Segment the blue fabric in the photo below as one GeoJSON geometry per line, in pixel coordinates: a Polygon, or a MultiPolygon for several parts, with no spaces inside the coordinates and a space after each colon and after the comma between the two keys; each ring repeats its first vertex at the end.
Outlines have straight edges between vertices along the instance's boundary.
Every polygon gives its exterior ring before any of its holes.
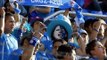
{"type": "Polygon", "coordinates": [[[15,12],[20,14],[21,12],[21,10],[17,8],[14,8],[14,10],[15,12]]]}
{"type": "MultiPolygon", "coordinates": [[[[37,15],[42,18],[44,18],[52,14],[53,12],[54,14],[54,8],[51,7],[51,8],[50,12],[46,14],[46,13],[37,12],[37,15]]],[[[41,8],[46,8],[44,7],[38,7],[41,8]]]]}
{"type": "MultiPolygon", "coordinates": [[[[86,13],[98,14],[101,14],[99,15],[103,14],[102,11],[93,11],[95,10],[91,11],[93,10],[83,9],[83,12],[86,13]]],[[[88,16],[84,16],[84,18],[85,20],[90,19],[95,19],[97,17],[88,16]]]]}
{"type": "Polygon", "coordinates": [[[27,22],[23,25],[24,29],[25,27],[28,32],[31,31],[31,27],[29,23],[27,22]]]}
{"type": "Polygon", "coordinates": [[[75,1],[71,0],[71,1],[65,3],[61,6],[59,8],[63,10],[69,9],[70,8],[74,8],[76,13],[76,17],[77,17],[79,22],[81,22],[78,24],[86,22],[84,21],[82,13],[82,9],[75,1]]]}
{"type": "Polygon", "coordinates": [[[77,42],[71,43],[72,42],[68,42],[69,45],[75,47],[76,48],[80,48],[80,47],[77,42]]]}
{"type": "Polygon", "coordinates": [[[12,31],[12,35],[16,36],[14,37],[17,38],[18,44],[20,44],[20,39],[22,31],[20,28],[15,28],[13,32],[12,31]]]}
{"type": "Polygon", "coordinates": [[[0,37],[0,60],[9,60],[9,58],[11,58],[10,54],[14,51],[18,49],[18,44],[16,38],[12,35],[7,36],[6,34],[2,34],[0,37]]]}
{"type": "Polygon", "coordinates": [[[52,46],[53,42],[52,41],[48,35],[47,32],[45,32],[43,37],[41,39],[41,43],[43,43],[46,50],[48,52],[52,51],[52,46]]]}
{"type": "Polygon", "coordinates": [[[36,54],[36,60],[48,60],[47,56],[46,58],[46,53],[43,51],[38,51],[36,54]]]}
{"type": "MultiPolygon", "coordinates": [[[[35,12],[34,12],[31,14],[33,18],[34,17],[39,16],[40,18],[44,18],[52,14],[53,12],[54,14],[54,8],[51,7],[50,11],[51,12],[47,13],[35,12]]],[[[41,7],[38,8],[47,8],[45,7],[39,6],[41,7]]]]}
{"type": "Polygon", "coordinates": [[[44,6],[53,7],[57,7],[63,3],[61,1],[63,0],[19,0],[18,3],[22,5],[33,6],[44,6]]]}
{"type": "Polygon", "coordinates": [[[20,56],[23,54],[23,50],[22,49],[18,49],[14,51],[13,51],[11,55],[10,54],[11,58],[8,59],[10,60],[20,60],[20,56]]]}
{"type": "Polygon", "coordinates": [[[54,56],[50,54],[45,53],[47,52],[42,51],[38,51],[36,55],[36,59],[34,60],[56,60],[54,56]]]}
{"type": "Polygon", "coordinates": [[[36,46],[37,45],[39,40],[35,37],[32,37],[32,38],[29,43],[31,44],[29,45],[36,46]]]}
{"type": "Polygon", "coordinates": [[[4,0],[0,0],[0,7],[3,7],[5,2],[4,0]]]}
{"type": "Polygon", "coordinates": [[[82,7],[84,4],[84,0],[76,0],[76,4],[77,3],[82,7]]]}

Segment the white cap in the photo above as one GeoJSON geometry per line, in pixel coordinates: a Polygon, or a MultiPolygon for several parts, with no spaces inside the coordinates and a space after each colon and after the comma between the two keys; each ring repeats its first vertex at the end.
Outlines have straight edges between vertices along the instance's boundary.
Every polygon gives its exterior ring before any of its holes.
{"type": "Polygon", "coordinates": [[[79,32],[81,35],[83,33],[88,34],[86,30],[82,29],[80,29],[79,32]]]}

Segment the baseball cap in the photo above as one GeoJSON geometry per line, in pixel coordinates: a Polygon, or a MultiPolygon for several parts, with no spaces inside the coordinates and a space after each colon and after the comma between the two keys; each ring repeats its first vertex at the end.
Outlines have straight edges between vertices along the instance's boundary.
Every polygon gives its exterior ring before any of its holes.
{"type": "Polygon", "coordinates": [[[85,35],[89,34],[85,31],[87,30],[81,29],[79,31],[80,34],[87,34],[85,35]]]}

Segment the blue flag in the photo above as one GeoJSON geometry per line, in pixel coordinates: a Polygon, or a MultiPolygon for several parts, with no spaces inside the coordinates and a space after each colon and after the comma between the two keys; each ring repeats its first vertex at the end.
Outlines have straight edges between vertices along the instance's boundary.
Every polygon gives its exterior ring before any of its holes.
{"type": "Polygon", "coordinates": [[[82,8],[73,0],[69,0],[68,2],[64,3],[62,4],[64,5],[59,6],[60,9],[65,10],[70,8],[74,8],[75,12],[76,12],[76,16],[78,21],[78,24],[83,23],[85,22],[83,18],[82,12],[82,8]]]}
{"type": "Polygon", "coordinates": [[[53,7],[57,7],[61,5],[62,5],[62,0],[18,0],[18,3],[22,5],[35,6],[46,6],[53,7]]]}
{"type": "Polygon", "coordinates": [[[70,8],[74,8],[76,13],[76,14],[79,24],[82,23],[84,23],[85,22],[83,18],[82,12],[82,8],[73,0],[18,0],[18,3],[23,5],[36,6],[43,6],[52,7],[59,8],[65,10],[70,8]]]}

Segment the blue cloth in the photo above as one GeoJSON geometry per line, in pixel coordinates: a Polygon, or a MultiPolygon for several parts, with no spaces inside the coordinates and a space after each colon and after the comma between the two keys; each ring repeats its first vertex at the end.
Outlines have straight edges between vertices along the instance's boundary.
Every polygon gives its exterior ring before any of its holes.
{"type": "Polygon", "coordinates": [[[92,57],[90,58],[88,59],[90,60],[100,60],[98,58],[92,57]]]}
{"type": "Polygon", "coordinates": [[[56,60],[54,56],[50,54],[45,53],[47,52],[42,51],[38,51],[36,55],[36,59],[34,60],[56,60]]]}
{"type": "MultiPolygon", "coordinates": [[[[95,10],[91,11],[93,10],[83,9],[84,14],[85,13],[89,13],[102,15],[103,14],[102,11],[93,11],[95,10]]],[[[97,17],[88,16],[84,16],[84,18],[85,20],[90,19],[95,19],[97,17]]]]}
{"type": "Polygon", "coordinates": [[[3,7],[5,2],[5,0],[0,0],[0,7],[3,7]]]}
{"type": "Polygon", "coordinates": [[[12,31],[12,35],[14,35],[18,42],[19,45],[20,43],[20,39],[22,31],[20,28],[15,28],[13,32],[12,31]]]}
{"type": "Polygon", "coordinates": [[[18,8],[14,8],[14,10],[15,12],[20,14],[21,12],[22,11],[18,8]]]}
{"type": "Polygon", "coordinates": [[[73,42],[75,43],[68,42],[69,45],[74,47],[78,49],[79,48],[81,47],[79,45],[78,42],[73,42]]]}
{"type": "Polygon", "coordinates": [[[2,34],[0,37],[0,60],[9,60],[9,58],[11,58],[10,54],[14,51],[18,49],[18,43],[16,39],[13,35],[9,34],[11,35],[2,34]]]}
{"type": "Polygon", "coordinates": [[[39,43],[41,42],[34,36],[33,36],[29,43],[29,44],[33,46],[37,46],[38,42],[39,43]]]}
{"type": "Polygon", "coordinates": [[[62,4],[62,0],[17,0],[20,5],[35,6],[44,6],[53,7],[57,7],[62,4]]]}
{"type": "Polygon", "coordinates": [[[77,2],[79,6],[80,4],[81,8],[84,4],[84,0],[76,0],[76,4],[77,2]]]}
{"type": "MultiPolygon", "coordinates": [[[[37,12],[37,15],[42,18],[44,18],[52,14],[53,12],[54,14],[54,8],[51,7],[51,9],[49,13],[45,13],[37,12]]],[[[41,8],[47,8],[45,7],[38,7],[41,8]]]]}
{"type": "Polygon", "coordinates": [[[44,35],[41,40],[41,43],[43,43],[46,50],[48,52],[52,51],[52,46],[53,42],[52,41],[48,35],[46,31],[44,34],[44,35]]]}
{"type": "Polygon", "coordinates": [[[28,32],[31,31],[31,27],[29,23],[27,22],[23,25],[24,29],[25,27],[28,32]]]}
{"type": "Polygon", "coordinates": [[[61,6],[59,8],[63,10],[69,9],[70,8],[74,8],[76,13],[76,17],[77,17],[79,22],[81,22],[78,24],[85,23],[85,21],[84,21],[82,13],[82,9],[75,1],[71,0],[71,1],[65,3],[61,6]]]}
{"type": "MultiPolygon", "coordinates": [[[[51,7],[50,11],[51,12],[47,13],[35,12],[31,13],[32,17],[40,16],[38,17],[43,18],[44,18],[52,14],[53,12],[54,14],[54,8],[51,7]]],[[[40,8],[47,8],[45,7],[39,6],[41,7],[37,7],[40,8]]]]}
{"type": "Polygon", "coordinates": [[[12,57],[10,58],[8,59],[10,60],[20,60],[20,56],[23,54],[23,50],[22,49],[18,49],[14,51],[13,51],[10,56],[12,57]]]}

